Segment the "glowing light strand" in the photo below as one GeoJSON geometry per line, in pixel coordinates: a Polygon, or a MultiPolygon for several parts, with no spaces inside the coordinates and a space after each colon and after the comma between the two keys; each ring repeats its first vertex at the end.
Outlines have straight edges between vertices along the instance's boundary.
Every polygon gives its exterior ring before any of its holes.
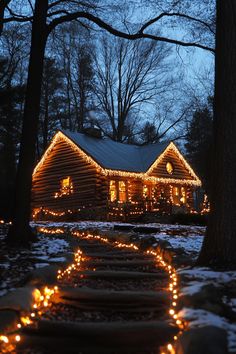
{"type": "Polygon", "coordinates": [[[155,183],[160,183],[169,184],[169,183],[190,185],[193,186],[201,186],[201,181],[181,154],[172,141],[161,155],[160,155],[148,170],[144,173],[129,172],[125,171],[106,169],[102,168],[95,160],[88,155],[81,149],[72,141],[65,135],[61,131],[57,132],[48,148],[35,168],[33,172],[33,180],[37,172],[51,152],[55,145],[60,141],[64,141],[85,160],[90,163],[100,172],[105,175],[114,176],[137,178],[141,179],[145,181],[151,181],[155,183]],[[154,177],[149,175],[156,166],[164,158],[166,153],[171,149],[175,152],[183,163],[186,168],[194,179],[180,179],[168,178],[154,177]]]}

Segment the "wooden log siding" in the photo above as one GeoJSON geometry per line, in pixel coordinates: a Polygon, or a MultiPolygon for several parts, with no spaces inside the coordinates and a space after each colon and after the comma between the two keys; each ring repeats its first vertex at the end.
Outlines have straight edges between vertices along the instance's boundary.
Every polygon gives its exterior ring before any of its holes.
{"type": "Polygon", "coordinates": [[[182,162],[173,150],[169,150],[166,154],[165,156],[159,164],[154,168],[150,174],[150,176],[158,177],[163,178],[184,179],[188,179],[193,180],[193,178],[182,162]],[[173,166],[174,169],[172,174],[167,173],[166,166],[167,162],[171,162],[173,166]]]}
{"type": "MultiPolygon", "coordinates": [[[[86,161],[65,142],[60,140],[54,147],[50,154],[45,160],[43,164],[34,176],[33,180],[32,199],[32,207],[37,208],[42,207],[55,210],[60,210],[77,209],[86,206],[91,205],[95,206],[96,195],[100,187],[100,179],[99,174],[94,166],[86,161]],[[73,186],[73,193],[68,195],[64,195],[58,198],[54,197],[56,193],[60,192],[61,184],[62,179],[66,178],[70,176],[73,186]]],[[[104,192],[101,193],[100,199],[104,196],[104,192]]]]}
{"type": "Polygon", "coordinates": [[[97,172],[96,179],[96,188],[95,195],[96,203],[98,206],[105,207],[107,206],[107,202],[109,197],[109,190],[108,181],[107,177],[97,172]]]}
{"type": "Polygon", "coordinates": [[[139,179],[136,179],[132,178],[130,179],[129,180],[129,195],[131,202],[141,202],[143,198],[143,181],[139,179]]]}

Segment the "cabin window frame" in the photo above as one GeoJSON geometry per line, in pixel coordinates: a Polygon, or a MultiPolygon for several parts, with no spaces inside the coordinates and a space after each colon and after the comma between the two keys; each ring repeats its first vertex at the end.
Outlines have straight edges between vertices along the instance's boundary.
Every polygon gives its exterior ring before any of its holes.
{"type": "Polygon", "coordinates": [[[188,204],[187,203],[187,189],[183,186],[173,186],[172,189],[172,201],[173,205],[179,206],[188,204]]]}
{"type": "Polygon", "coordinates": [[[128,200],[128,185],[127,181],[122,179],[123,180],[118,179],[120,180],[111,179],[110,181],[109,179],[109,201],[112,203],[116,202],[121,203],[126,203],[128,200]],[[113,181],[113,185],[112,186],[115,187],[113,190],[115,196],[113,199],[111,193],[111,185],[113,181]],[[123,190],[121,190],[121,184],[125,184],[123,186],[123,190]]]}
{"type": "Polygon", "coordinates": [[[74,193],[74,189],[72,180],[71,176],[68,176],[65,178],[60,179],[60,191],[55,193],[54,196],[54,198],[60,198],[64,196],[68,196],[74,193]],[[68,180],[68,184],[67,182],[68,180]]]}
{"type": "Polygon", "coordinates": [[[125,180],[119,180],[118,183],[118,198],[120,203],[126,203],[128,199],[127,196],[127,184],[125,180]]]}
{"type": "Polygon", "coordinates": [[[117,200],[117,184],[115,180],[110,180],[109,183],[109,201],[112,202],[116,202],[117,200]],[[113,187],[115,188],[110,188],[113,187]]]}

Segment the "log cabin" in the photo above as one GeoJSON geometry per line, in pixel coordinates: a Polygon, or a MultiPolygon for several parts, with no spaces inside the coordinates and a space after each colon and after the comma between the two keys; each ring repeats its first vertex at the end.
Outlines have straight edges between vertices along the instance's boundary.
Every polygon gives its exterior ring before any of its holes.
{"type": "Polygon", "coordinates": [[[140,146],[124,144],[102,137],[98,134],[87,134],[77,133],[65,130],[60,130],[54,136],[49,146],[36,166],[33,173],[32,200],[32,218],[39,220],[74,220],[86,218],[100,220],[131,220],[145,213],[159,213],[170,214],[179,211],[189,212],[193,211],[193,196],[196,189],[201,186],[201,181],[173,142],[169,141],[140,146]]]}

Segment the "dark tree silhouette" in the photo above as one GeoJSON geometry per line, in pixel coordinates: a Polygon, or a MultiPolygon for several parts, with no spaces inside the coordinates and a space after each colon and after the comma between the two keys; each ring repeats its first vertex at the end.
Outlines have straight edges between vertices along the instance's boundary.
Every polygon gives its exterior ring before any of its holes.
{"type": "Polygon", "coordinates": [[[208,167],[211,171],[211,186],[210,193],[211,211],[209,219],[209,223],[198,262],[199,264],[204,265],[236,267],[236,164],[236,146],[235,142],[236,134],[236,102],[235,98],[236,94],[236,49],[235,45],[236,37],[236,2],[230,1],[217,0],[217,19],[216,42],[215,86],[214,107],[213,144],[213,149],[212,164],[208,167]]]}
{"type": "Polygon", "coordinates": [[[32,26],[32,32],[30,56],[28,74],[24,112],[19,161],[17,173],[15,199],[13,223],[8,233],[8,241],[11,242],[25,243],[34,239],[34,235],[29,225],[31,210],[31,197],[32,175],[35,158],[35,147],[37,139],[37,134],[40,106],[41,86],[42,80],[44,55],[47,37],[48,34],[46,20],[47,20],[48,0],[37,0],[35,3],[35,8],[32,26]]]}
{"type": "Polygon", "coordinates": [[[21,123],[21,103],[23,102],[24,94],[24,86],[18,86],[13,84],[11,79],[12,75],[11,70],[9,70],[9,64],[7,59],[0,59],[0,77],[1,81],[0,88],[0,159],[0,196],[1,194],[0,203],[0,218],[11,220],[12,216],[12,207],[13,201],[16,170],[17,148],[17,143],[19,139],[21,123]]]}

